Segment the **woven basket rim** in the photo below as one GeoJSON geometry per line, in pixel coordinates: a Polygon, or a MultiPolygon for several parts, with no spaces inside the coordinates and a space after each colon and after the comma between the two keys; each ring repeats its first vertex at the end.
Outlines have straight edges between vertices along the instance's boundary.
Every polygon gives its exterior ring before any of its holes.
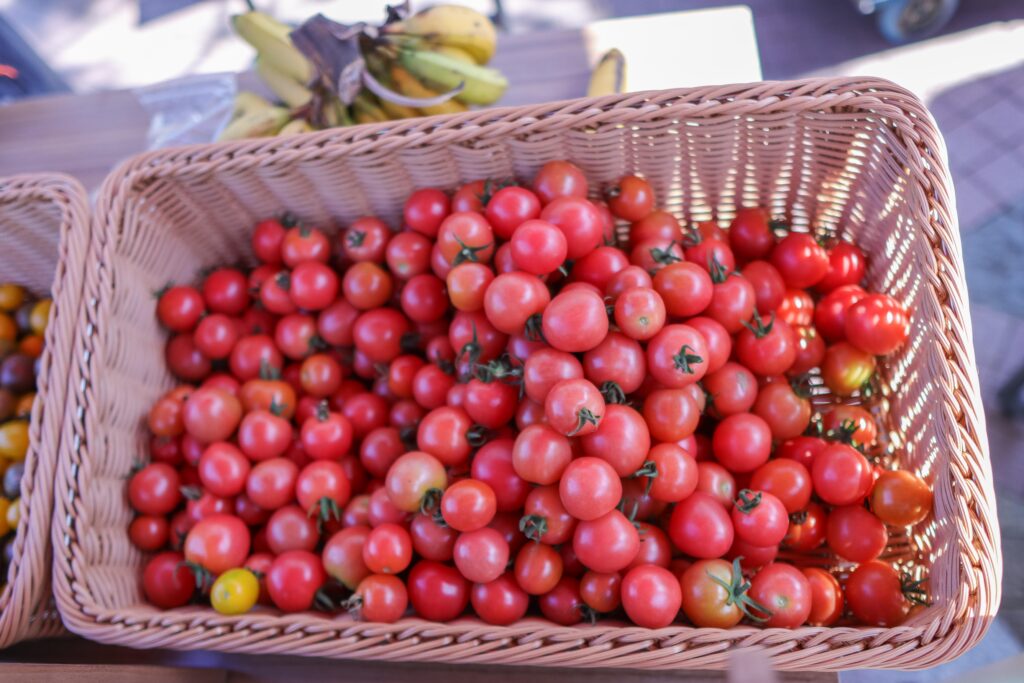
{"type": "Polygon", "coordinates": [[[67,362],[73,347],[74,319],[77,315],[77,296],[82,284],[80,276],[76,286],[69,286],[73,269],[68,267],[68,240],[77,239],[79,244],[86,245],[89,214],[87,195],[82,185],[73,177],[59,173],[28,173],[0,178],[0,205],[24,202],[47,203],[58,206],[61,216],[60,239],[51,294],[54,299],[51,323],[61,310],[66,310],[60,326],[48,327],[41,365],[43,369],[39,381],[49,386],[47,393],[33,410],[31,420],[40,433],[31,432],[22,487],[21,514],[16,532],[21,548],[8,568],[7,581],[0,593],[0,649],[23,639],[60,633],[61,625],[53,604],[50,588],[50,525],[52,512],[53,478],[56,465],[68,375],[67,362]],[[53,367],[57,353],[65,357],[58,367],[53,367]],[[48,452],[39,440],[54,442],[48,452]]]}
{"type": "MultiPolygon", "coordinates": [[[[327,130],[299,136],[182,147],[141,154],[125,161],[104,181],[94,217],[94,250],[122,223],[125,205],[149,183],[170,177],[288,164],[312,154],[318,159],[383,153],[436,141],[445,135],[447,144],[484,136],[496,122],[522,122],[525,135],[533,122],[565,121],[577,126],[608,121],[632,112],[647,113],[658,110],[682,117],[724,116],[715,110],[729,102],[728,116],[802,112],[862,111],[885,120],[908,149],[912,162],[906,174],[923,189],[932,209],[932,225],[951,237],[933,247],[961,259],[952,189],[942,141],[925,106],[912,93],[884,79],[868,78],[818,78],[642,92],[518,107],[504,107],[460,114],[327,130]]],[[[66,441],[62,446],[54,541],[58,606],[69,628],[94,639],[116,641],[125,634],[152,633],[151,644],[187,629],[197,634],[188,647],[217,646],[217,637],[244,630],[253,637],[232,649],[266,653],[265,638],[299,632],[343,638],[354,636],[400,638],[412,637],[490,643],[535,635],[556,642],[635,640],[638,644],[668,641],[695,628],[678,624],[658,631],[619,626],[558,627],[546,622],[526,620],[515,626],[499,627],[466,620],[440,624],[409,618],[392,625],[370,624],[303,615],[254,614],[225,618],[208,609],[187,608],[126,619],[116,611],[99,608],[75,558],[76,539],[69,507],[78,490],[66,441]]],[[[857,655],[868,648],[875,654],[889,647],[891,658],[880,665],[899,667],[902,654],[918,649],[935,653],[926,665],[920,656],[912,666],[931,665],[962,653],[983,635],[988,620],[965,641],[958,634],[955,622],[962,617],[949,606],[932,608],[927,619],[896,628],[850,627],[803,627],[797,630],[740,628],[714,633],[721,648],[760,644],[770,647],[780,668],[801,668],[798,663],[788,666],[785,654],[796,639],[804,641],[803,650],[816,648],[826,637],[848,643],[824,669],[870,665],[857,655]]],[[[977,490],[958,491],[957,520],[967,525],[976,506],[991,541],[981,553],[958,539],[961,579],[964,571],[984,572],[994,590],[975,592],[979,618],[990,620],[998,604],[1001,563],[991,470],[988,460],[973,353],[952,359],[965,396],[955,413],[979,428],[981,467],[970,470],[977,490]]],[[[940,279],[950,311],[970,332],[962,268],[940,279]]],[[[373,646],[362,651],[354,646],[344,657],[373,657],[373,646]]]]}

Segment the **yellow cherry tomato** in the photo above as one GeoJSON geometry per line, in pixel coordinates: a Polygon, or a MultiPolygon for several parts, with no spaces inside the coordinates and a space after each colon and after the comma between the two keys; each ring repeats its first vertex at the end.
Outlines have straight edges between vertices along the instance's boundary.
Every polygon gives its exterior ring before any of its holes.
{"type": "Polygon", "coordinates": [[[33,358],[38,358],[42,352],[44,344],[44,339],[42,335],[34,334],[29,334],[22,338],[18,344],[18,350],[23,353],[33,358]]]}
{"type": "Polygon", "coordinates": [[[20,498],[17,498],[10,502],[5,514],[5,519],[9,529],[16,530],[20,519],[20,498]]]}
{"type": "Polygon", "coordinates": [[[29,438],[28,420],[12,420],[0,425],[0,457],[16,461],[23,460],[27,451],[29,438]]]}
{"type": "Polygon", "coordinates": [[[13,318],[5,313],[0,313],[0,339],[7,341],[11,341],[15,340],[18,334],[17,326],[13,318]]]}
{"type": "Polygon", "coordinates": [[[229,569],[218,577],[211,588],[210,597],[213,608],[221,614],[230,615],[244,614],[250,610],[256,603],[259,593],[259,581],[253,572],[244,568],[229,569]]]}
{"type": "Polygon", "coordinates": [[[0,497],[0,539],[7,535],[11,528],[7,520],[7,514],[11,503],[8,499],[0,497]]]}
{"type": "Polygon", "coordinates": [[[0,285],[0,310],[7,311],[14,311],[24,302],[26,295],[25,289],[19,285],[11,283],[4,283],[0,285]]]}
{"type": "Polygon", "coordinates": [[[41,335],[45,333],[52,303],[52,299],[45,298],[38,301],[33,307],[30,313],[29,320],[29,326],[34,333],[41,335]]]}
{"type": "Polygon", "coordinates": [[[29,393],[22,395],[18,400],[15,406],[15,415],[20,418],[27,418],[30,416],[36,396],[36,392],[29,392],[29,393]]]}

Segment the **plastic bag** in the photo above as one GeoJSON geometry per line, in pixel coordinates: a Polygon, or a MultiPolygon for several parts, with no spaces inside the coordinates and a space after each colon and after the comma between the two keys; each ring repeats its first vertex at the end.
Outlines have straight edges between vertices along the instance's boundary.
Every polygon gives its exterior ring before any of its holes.
{"type": "Polygon", "coordinates": [[[190,76],[139,88],[134,91],[137,99],[150,116],[150,122],[147,138],[147,149],[151,150],[174,146],[213,142],[230,119],[237,87],[236,75],[228,73],[190,76]]]}

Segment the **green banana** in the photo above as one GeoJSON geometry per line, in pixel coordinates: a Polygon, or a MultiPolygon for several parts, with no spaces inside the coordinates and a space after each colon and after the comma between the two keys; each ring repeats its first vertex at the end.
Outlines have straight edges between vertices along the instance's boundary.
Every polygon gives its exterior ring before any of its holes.
{"type": "Polygon", "coordinates": [[[262,60],[272,64],[277,70],[302,83],[306,83],[312,78],[313,70],[312,65],[294,45],[289,36],[292,29],[287,25],[262,12],[252,11],[232,17],[232,25],[237,34],[257,50],[262,60]]]}
{"type": "Polygon", "coordinates": [[[308,103],[312,97],[312,92],[301,82],[277,69],[274,64],[265,60],[263,55],[256,60],[256,71],[258,76],[277,97],[288,106],[293,108],[302,106],[308,103]]]}
{"type": "Polygon", "coordinates": [[[376,98],[369,92],[365,90],[361,90],[356,96],[352,105],[354,116],[356,123],[368,123],[383,122],[389,120],[387,113],[381,107],[378,103],[376,98]]]}
{"type": "Polygon", "coordinates": [[[403,50],[400,54],[400,61],[405,68],[424,83],[428,88],[444,91],[450,90],[464,83],[464,89],[454,98],[467,104],[488,105],[497,101],[504,93],[508,84],[506,77],[495,69],[467,63],[448,55],[429,51],[403,50]]]}
{"type": "Polygon", "coordinates": [[[220,135],[217,140],[224,141],[256,137],[266,137],[274,135],[288,122],[290,113],[288,109],[281,107],[270,107],[248,112],[230,122],[220,135]]]}

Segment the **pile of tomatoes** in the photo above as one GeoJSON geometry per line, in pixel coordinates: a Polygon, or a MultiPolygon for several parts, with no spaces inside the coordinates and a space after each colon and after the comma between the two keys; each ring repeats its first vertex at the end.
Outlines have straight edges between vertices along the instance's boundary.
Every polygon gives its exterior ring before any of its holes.
{"type": "Polygon", "coordinates": [[[29,422],[36,395],[36,377],[38,373],[38,363],[44,347],[44,337],[52,301],[48,298],[37,299],[18,283],[0,283],[0,476],[0,573],[0,584],[6,575],[6,568],[14,558],[15,536],[21,514],[20,497],[25,458],[29,447],[29,422]]]}
{"type": "Polygon", "coordinates": [[[861,288],[867,258],[855,244],[787,229],[758,208],[741,208],[727,230],[712,220],[690,227],[655,206],[653,189],[642,177],[624,176],[593,202],[585,175],[569,161],[545,164],[529,186],[478,180],[447,193],[425,188],[409,196],[400,233],[373,217],[360,218],[335,236],[281,219],[261,221],[251,234],[255,268],[218,267],[196,287],[179,285],[160,293],[156,317],[170,332],[166,362],[181,384],[160,397],[148,415],[151,460],[130,479],[131,537],[138,549],[154,552],[145,569],[142,586],[150,603],[168,609],[199,599],[230,615],[268,604],[286,612],[346,609],[365,621],[392,622],[408,613],[443,622],[471,611],[488,624],[511,624],[533,609],[559,625],[607,615],[656,629],[684,619],[698,626],[729,627],[742,621],[780,627],[848,622],[898,625],[927,593],[882,556],[891,532],[919,523],[931,512],[931,490],[908,471],[881,469],[877,417],[865,407],[878,357],[893,353],[908,341],[909,315],[893,297],[861,288]],[[809,390],[824,383],[832,401],[810,401],[809,390]]]}

